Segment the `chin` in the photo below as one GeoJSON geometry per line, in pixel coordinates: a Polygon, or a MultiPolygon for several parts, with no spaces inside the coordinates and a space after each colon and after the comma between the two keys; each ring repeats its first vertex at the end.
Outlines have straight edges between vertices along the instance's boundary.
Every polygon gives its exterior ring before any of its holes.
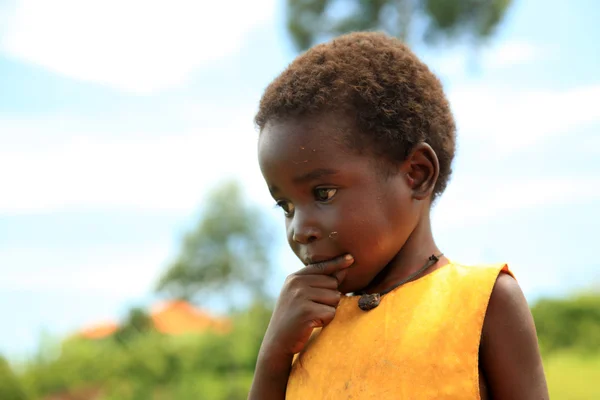
{"type": "Polygon", "coordinates": [[[350,270],[342,283],[337,289],[343,294],[360,292],[361,291],[368,287],[385,267],[381,268],[376,268],[372,269],[368,268],[362,268],[365,266],[362,266],[353,270],[350,266],[350,270]]]}
{"type": "Polygon", "coordinates": [[[345,294],[357,292],[361,290],[367,286],[369,282],[364,282],[356,281],[352,279],[346,279],[338,288],[339,291],[343,294],[345,294]]]}

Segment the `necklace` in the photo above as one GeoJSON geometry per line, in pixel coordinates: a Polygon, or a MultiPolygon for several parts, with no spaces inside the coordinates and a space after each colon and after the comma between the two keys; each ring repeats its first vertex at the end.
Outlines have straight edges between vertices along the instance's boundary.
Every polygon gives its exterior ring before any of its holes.
{"type": "Polygon", "coordinates": [[[443,256],[443,253],[437,256],[433,255],[430,256],[425,264],[417,271],[406,278],[402,280],[393,286],[379,293],[373,293],[371,294],[363,293],[358,301],[358,305],[360,309],[364,311],[368,311],[372,309],[377,307],[380,303],[382,296],[390,292],[400,286],[408,282],[416,277],[422,273],[430,267],[439,261],[439,258],[443,256]]]}

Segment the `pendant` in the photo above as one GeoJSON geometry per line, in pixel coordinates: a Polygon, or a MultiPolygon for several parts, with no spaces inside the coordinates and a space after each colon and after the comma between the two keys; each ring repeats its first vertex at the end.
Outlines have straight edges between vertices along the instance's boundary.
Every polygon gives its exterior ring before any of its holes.
{"type": "Polygon", "coordinates": [[[376,293],[372,294],[364,294],[359,298],[358,305],[360,309],[364,311],[368,311],[372,309],[377,307],[380,303],[381,297],[379,293],[376,293]]]}

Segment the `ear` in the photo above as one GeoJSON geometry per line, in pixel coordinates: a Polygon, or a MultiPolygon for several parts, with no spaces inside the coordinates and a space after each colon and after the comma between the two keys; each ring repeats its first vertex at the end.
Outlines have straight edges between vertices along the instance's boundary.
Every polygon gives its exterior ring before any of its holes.
{"type": "Polygon", "coordinates": [[[414,146],[414,147],[406,159],[404,164],[406,169],[406,176],[407,182],[413,193],[413,198],[419,200],[423,200],[431,197],[439,175],[439,161],[435,152],[429,144],[422,142],[414,146]]]}

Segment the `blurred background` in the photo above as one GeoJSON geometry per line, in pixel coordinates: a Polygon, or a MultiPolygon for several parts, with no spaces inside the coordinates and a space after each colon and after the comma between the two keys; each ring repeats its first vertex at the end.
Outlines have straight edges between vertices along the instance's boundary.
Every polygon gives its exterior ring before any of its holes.
{"type": "Polygon", "coordinates": [[[600,215],[600,4],[594,1],[492,0],[319,0],[192,1],[84,0],[0,0],[0,339],[0,399],[246,399],[261,338],[284,277],[301,266],[285,244],[283,215],[274,207],[258,168],[255,151],[258,134],[252,122],[263,90],[303,49],[346,31],[378,29],[403,38],[442,80],[457,119],[459,137],[452,182],[434,209],[433,224],[438,244],[451,259],[467,264],[508,261],[533,308],[552,399],[598,399],[600,375],[600,264],[598,260],[600,215]]]}

